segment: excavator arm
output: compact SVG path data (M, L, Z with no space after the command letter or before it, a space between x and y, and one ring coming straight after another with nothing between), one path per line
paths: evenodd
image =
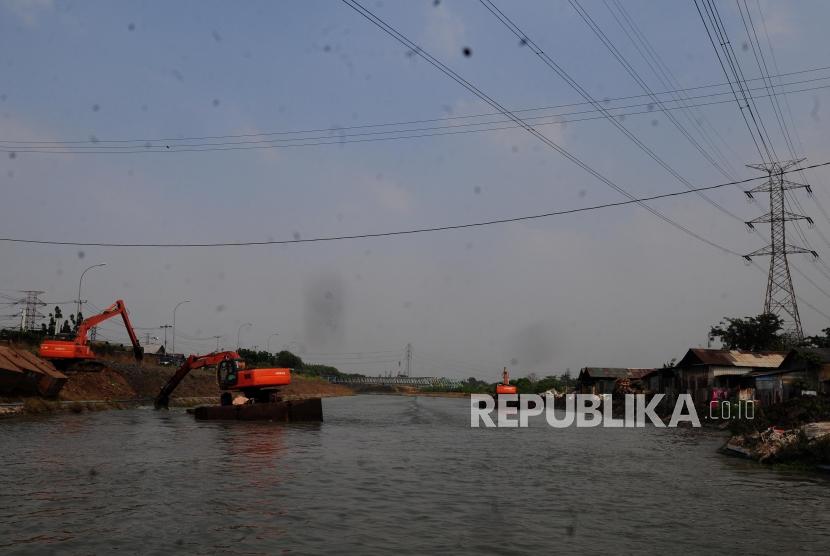
M79 327L74 342L77 345L87 345L88 331L95 326L103 322L120 314L122 318L133 347L135 359L140 362L143 358L143 349L140 344L130 321L126 307L122 300L117 300L115 303L100 313L84 320Z
M118 300L99 314L90 317L81 322L74 339L70 340L47 339L42 342L39 349L39 355L47 359L64 362L76 362L94 360L96 356L88 345L88 333L91 328L111 318L121 315L132 345L135 359L140 362L143 358L143 350L132 326L123 300Z
M172 393L189 372L194 369L205 367L218 365L224 361L233 362L235 366L240 359L239 354L233 351L227 351L223 352L216 352L205 355L190 355L169 380L162 387L154 402L155 409L168 408L169 404L169 399Z

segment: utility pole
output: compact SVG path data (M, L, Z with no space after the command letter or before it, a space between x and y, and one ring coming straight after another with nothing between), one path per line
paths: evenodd
M405 354L406 361L405 372L405 376L410 377L411 375L412 353L412 344L407 342L406 349L406 356Z
M786 234L786 221L806 220L811 226L814 222L810 217L791 212L786 209L786 191L803 188L811 192L809 185L792 182L784 178L784 172L805 159L774 162L747 166L767 173L768 177L767 181L745 192L749 198L753 199L753 193L769 193L770 211L746 224L753 230L755 224L770 223L770 244L743 257L749 262L753 256L770 256L770 262L764 307L764 313L771 313L780 317L784 322L784 332L794 340L803 340L803 333L787 257L788 254L808 253L818 257L817 252L805 248L788 244Z
M218 352L220 348L220 339L223 337L220 335L216 335L212 337L216 340L216 351Z
M162 326L158 327L164 330L164 348L165 354L168 353L167 346L167 329L173 328L172 327L172 325L166 324L164 325L160 325Z

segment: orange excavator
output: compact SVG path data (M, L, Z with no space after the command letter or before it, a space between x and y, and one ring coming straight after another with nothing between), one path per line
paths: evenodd
M503 378L502 383L496 384L496 395L507 394L517 394L517 388L515 385L511 385L509 381L509 373L506 366L503 371Z
M170 395L191 370L206 367L215 367L217 383L222 392L219 403L223 406L233 405L232 391L239 391L252 403L267 403L280 402L278 387L291 384L291 368L269 368L247 369L245 362L236 351L224 351L201 355L190 355L161 389L154 402L156 409L168 408Z
M39 347L39 356L53 362L56 367L65 369L69 367L73 370L99 370L102 365L96 361L96 356L88 344L88 333L91 328L111 318L121 315L126 329L132 343L135 359L140 362L143 358L143 349L140 344L130 321L125 304L122 300L118 300L99 314L90 317L82 321L73 340L44 340Z

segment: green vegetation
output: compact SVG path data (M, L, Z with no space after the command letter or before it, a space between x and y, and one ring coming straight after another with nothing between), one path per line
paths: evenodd
M343 373L335 367L327 365L306 363L298 356L289 351L285 350L281 351L276 354L272 354L266 351L255 351L242 348L238 350L239 355L245 360L248 365L255 367L277 367L294 369L297 373L310 376L319 377L335 376L339 377L354 376L365 376L358 374L351 374Z
M781 333L783 322L779 316L769 313L764 313L755 317L733 318L727 317L723 319L719 325L711 327L709 334L710 338L719 338L723 348L750 351L761 351L782 350L792 343L786 335Z
M806 336L802 341L798 342L788 334L782 331L783 323L780 317L774 314L761 314L755 317L734 318L726 316L718 325L711 327L709 334L711 339L719 338L724 349L735 349L747 351L762 351L787 350L794 347L830 348L830 327L822 330L823 335Z
M575 386L576 381L568 374L557 376L547 376L541 379L537 379L532 373L530 376L509 381L511 385L516 385L519 394L529 394L534 393L539 394L554 389L560 392L564 392L572 390ZM461 388L452 390L470 394L493 394L498 383L492 383L480 380L470 376L469 378L461 382ZM434 387L425 390L428 391L448 391L448 388Z

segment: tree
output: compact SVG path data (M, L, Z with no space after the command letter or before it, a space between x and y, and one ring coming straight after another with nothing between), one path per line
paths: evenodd
M72 329L68 320L64 320L64 322L60 330L61 335L62 334L70 334L72 333Z
M709 334L710 338L719 338L724 349L736 349L748 351L764 351L784 349L789 342L788 338L781 333L783 322L779 316L769 313L763 313L756 317L734 318L725 317L718 325L711 328Z
M297 369L303 369L303 362L301 358L287 350L284 350L277 353L276 359L276 363L279 367L283 367Z
M830 328L826 328L822 330L823 336L818 335L805 337L803 344L805 347L826 348L830 348Z

